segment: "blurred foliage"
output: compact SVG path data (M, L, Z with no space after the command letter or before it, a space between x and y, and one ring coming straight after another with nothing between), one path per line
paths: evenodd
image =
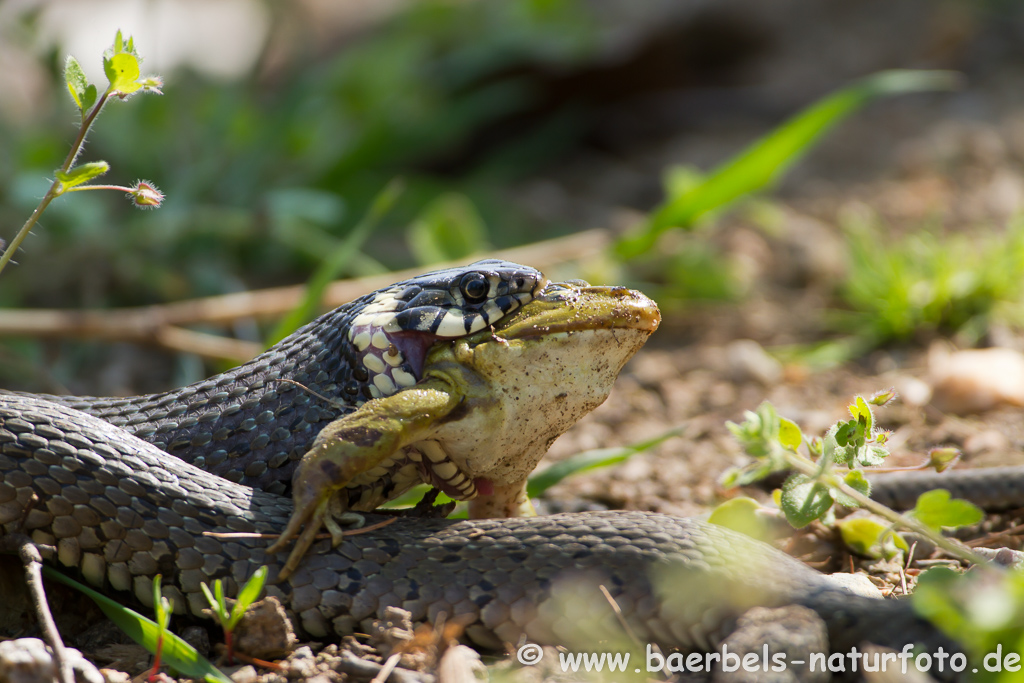
M965 647L972 667L969 680L982 682L997 681L1005 683L1022 680L1021 653L1024 646L1024 573L1019 566L1010 571L999 571L981 567L967 574L961 574L951 569L936 566L920 575L912 599L915 610Z
M1024 293L1024 223L1017 221L1005 230L971 235L959 234L941 235L935 230L922 229L898 239L882 239L885 229L868 218L848 218L845 226L850 256L850 273L841 288L841 297L851 310L835 312L835 324L861 340L860 346L878 345L894 341L923 340L941 333L957 333L969 344L977 342L988 330L993 318L1024 325L1024 309L1021 304Z
M529 81L515 75L522 64L571 65L590 56L597 43L596 26L579 0L531 0L509 3L455 3L431 0L415 3L367 35L323 59L306 54L265 80L216 85L188 74L168 75L167 97L109 110L89 141L89 153L106 159L124 178L158 178L169 199L158 214L134 215L109 197L83 196L57 200L18 258L32 267L12 269L0 305L121 305L178 299L305 279L328 254L335 253L381 189L398 174L406 179L407 189L392 215L338 274L363 275L412 263L402 232L427 207L420 221L431 227L413 232L423 239L432 230L458 235L466 248L487 243L503 245L538 240L548 226L537 226L502 196L497 180L521 173L551 145L534 145L534 157L523 153L530 140L516 140L514 155L496 152L456 174L430 173L430 162L456 149L480 126L530 106L534 96ZM30 125L0 127L0 225L19 226L48 187L48 181L66 151L69 102L59 75L64 55L54 53L50 64L58 107ZM415 258L429 258L431 240L418 239Z
M652 211L645 224L621 240L615 249L622 258L633 258L653 249L659 236L672 227L688 228L702 217L775 182L831 129L841 121L873 100L895 94L953 88L958 81L954 73L942 71L889 70L868 76L811 105L754 143L744 151L723 163L698 183L682 183L670 190L665 201Z

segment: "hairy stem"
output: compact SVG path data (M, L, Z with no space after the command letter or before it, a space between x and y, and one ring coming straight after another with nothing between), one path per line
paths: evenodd
M795 469L826 486L837 489L857 502L860 506L898 526L922 535L933 541L938 546L954 557L975 564L985 565L989 563L982 557L965 546L924 525L914 518L899 513L864 495L844 482L842 478L831 472L821 472L817 465L797 454L785 450L787 462Z
M43 212L53 200L65 192L62 183L58 180L54 180L50 187L33 212L0 257L0 272L2 272L31 230L37 223ZM68 172L83 148L87 133L95 119L109 98L109 88L100 98L89 113L84 116L78 133L66 158L59 171Z

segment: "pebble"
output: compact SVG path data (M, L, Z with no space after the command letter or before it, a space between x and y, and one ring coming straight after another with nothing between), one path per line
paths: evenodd
M975 350L951 351L940 345L935 345L929 350L928 367L933 395L933 404L942 411L959 415L984 412L999 405L1024 405L1024 354L1008 348L994 348Z
M0 642L0 681L22 683L51 683L59 678L51 649L42 640L35 638L22 638ZM66 656L73 670L76 683L104 683L104 677L94 665L84 659L80 651L70 648L65 648Z
M776 384L781 380L783 373L783 367L779 361L767 353L761 345L751 339L731 341L726 347L726 356L730 374L736 382L756 381L765 386L771 386Z

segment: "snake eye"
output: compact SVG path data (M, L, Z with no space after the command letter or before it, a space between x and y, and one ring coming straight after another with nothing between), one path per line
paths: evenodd
M472 303L477 303L485 299L489 290L489 284L486 278L480 273L468 273L462 277L460 284L460 289L467 302Z

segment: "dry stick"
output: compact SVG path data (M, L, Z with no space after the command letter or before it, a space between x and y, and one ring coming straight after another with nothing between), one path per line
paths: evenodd
M0 311L0 336L82 337L153 344L174 350L193 352L207 357L246 360L260 351L258 345L182 329L183 324L226 324L245 318L270 318L288 313L300 303L306 291L305 284L189 300L168 304L110 310L29 309ZM611 230L595 229L525 246L493 252L487 255L527 264L545 270L555 265L594 257L604 252L612 238ZM325 307L335 307L394 282L421 274L421 267L357 279L336 281L326 288L322 302ZM464 264L464 260L436 265L442 267Z
M63 642L49 609L41 574L42 558L38 548L26 534L18 533L7 535L0 540L0 549L7 551L16 551L24 566L26 577L26 583L29 588L34 610L45 637L52 650L54 662L59 673L59 678L62 683L74 683L74 677Z
M401 653L394 653L389 656L380 670L371 681L371 683L384 683L395 669L397 666L401 658Z
M277 533L235 532L218 532L204 531L201 535L222 539L258 539L275 540L279 538L281 534ZM395 522L400 518L393 517L367 526L349 530L344 530L343 535L345 537L364 534L379 529ZM322 540L333 538L332 534L324 532L316 535L313 540Z
M42 559L38 549L29 536L22 531L28 516L40 501L36 494L32 494L13 533L0 537L0 552L17 552L25 568L26 578L37 617L50 644L59 675L62 683L75 683L62 640L49 609L41 574Z

